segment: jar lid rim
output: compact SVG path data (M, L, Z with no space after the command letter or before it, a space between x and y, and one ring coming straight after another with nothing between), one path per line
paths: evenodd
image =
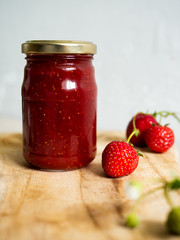
M73 54L95 54L97 51L97 45L89 41L81 41L61 40L30 40L32 41L27 41L21 45L21 49L22 53L46 53Z

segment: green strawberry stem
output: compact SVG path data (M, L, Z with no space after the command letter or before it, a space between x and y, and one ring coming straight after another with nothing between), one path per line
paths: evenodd
M167 202L172 209L173 205L173 204L169 195L169 191L167 183L164 187L164 195Z
M136 201L132 212L135 212L133 213L137 212L137 207L138 209L139 204L143 199L149 195L154 193L155 192L159 190L162 190L164 188L164 184L163 186L160 186L150 190L140 196Z
M131 138L135 135L136 136L138 136L140 132L138 129L134 129L133 131L129 136L126 142L129 143Z
M164 183L163 184L163 185L157 187L148 191L143 194L142 193L136 201L132 210L131 214L130 214L127 219L128 221L129 217L134 216L138 219L137 212L138 207L140 202L146 197L151 194L159 190L163 190L164 192L164 196L171 209L175 208L174 207L173 202L171 200L169 193L170 190L179 190L180 188L180 178L177 178L177 177L172 180L168 182L169 181L159 181ZM136 227L138 225L133 225L133 227Z
M129 143L131 139L134 135L137 136L140 134L139 128L138 130L136 127L135 122L137 114L133 117L133 131L132 132L129 136L126 142Z
M160 117L159 124L161 123L163 117L164 118L165 118L169 116L173 116L180 124L180 118L179 118L177 113L175 112L162 111L158 112L155 112L151 115L156 118L158 115Z
M164 195L166 200L170 207L173 207L173 204L169 195L169 190L168 183L166 183L163 185L150 190L143 194L137 199L135 204L134 207L133 212L136 212L137 210L137 208L139 204L141 201L142 200L149 195L159 190L165 189L164 190Z
M136 137L140 134L140 130L136 128L135 122L137 114L136 114L133 119L133 131L132 132L129 136L126 142L129 144L129 142L132 147L134 145L130 143L131 138L135 135ZM142 156L143 158L143 154L142 154L138 151L136 149L136 151L138 155L138 156Z

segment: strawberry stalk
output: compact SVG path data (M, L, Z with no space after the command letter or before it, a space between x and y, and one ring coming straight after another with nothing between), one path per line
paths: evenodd
M165 118L169 116L173 116L180 124L180 119L178 115L179 114L175 112L161 111L159 112L155 112L151 115L156 118L157 118L158 115L160 118L159 123L161 123L163 117L164 118Z
M160 186L150 190L141 195L136 201L135 205L134 206L133 212L136 212L140 202L146 197L150 195L151 194L152 194L157 191L160 190L162 190L164 188L164 184L163 186Z
M169 195L169 190L167 186L167 183L164 187L164 195L167 202L172 209L173 205L173 204L171 199Z
M129 136L126 142L129 143L131 139L135 134L136 138L140 133L139 129L136 128L135 122L137 114L133 117L133 130L131 134Z
M166 181L164 185L163 183L163 185L150 190L140 196L136 201L133 212L136 212L137 210L137 208L141 200L142 200L149 195L154 193L155 192L159 190L163 190L164 188L164 195L166 200L170 207L173 207L173 204L171 199L169 195L169 183L167 182Z
M131 139L134 135L137 136L138 136L140 132L137 128L133 130L133 131L128 138L126 142L129 143Z
M132 132L129 136L126 142L132 146L134 145L131 143L130 142L131 138L135 135L136 137L140 134L140 130L136 128L135 122L136 118L136 114L133 119L133 131ZM136 151L138 155L138 156L142 156L143 158L143 154L142 154L138 151L136 149Z
M133 208L131 214L128 216L127 221L130 215L131 216L132 214L136 216L136 218L138 218L137 214L137 210L140 202L146 197L155 192L160 190L164 190L164 196L171 209L175 208L174 207L173 203L170 197L169 192L171 190L180 190L180 178L175 177L174 179L168 182L169 181L163 181L163 185L159 186L144 193L140 195L138 199L136 201ZM138 225L133 225L135 226L129 226L131 227L135 227ZM127 222L126 225L128 226Z
M159 186L161 187L158 187L148 191L140 196L136 201L132 211L128 216L126 220L126 226L129 227L134 228L138 226L140 222L140 221L137 214L137 209L139 205L139 204L144 198L153 193L157 191L162 189L163 187L164 186Z

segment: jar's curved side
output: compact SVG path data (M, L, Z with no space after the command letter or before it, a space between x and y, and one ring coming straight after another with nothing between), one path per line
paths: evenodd
M60 169L64 170L69 169L74 169L86 166L88 164L95 158L96 152L96 121L97 89L95 81L93 67L90 60L85 63L79 60L72 64L77 71L65 71L68 67L63 64L58 64L53 61L48 70L46 64L40 63L41 68L35 69L29 62L25 69L25 80L22 87L23 107L23 124L24 146L24 156L26 160L36 167L46 169ZM53 87L57 90L52 95ZM63 81L65 84L63 89L62 85ZM76 83L77 87L73 89ZM43 70L45 66L46 70ZM49 91L51 94L47 94Z

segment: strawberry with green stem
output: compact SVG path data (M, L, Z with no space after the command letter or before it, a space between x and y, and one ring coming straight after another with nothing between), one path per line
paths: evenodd
M131 138L134 134L138 134L139 131L136 128L131 134L126 142L122 141L114 141L109 143L105 148L102 154L102 166L106 174L111 177L120 177L125 176L130 174L137 168L139 160L139 156L143 155L137 151L133 148L132 144L128 144Z
M156 125L158 124L156 120L152 115L139 112L132 118L127 127L126 132L126 137L128 138L135 129L137 129L139 130L138 134L134 135L131 139L130 142L134 145L138 147L145 147L146 145L145 141L144 140L144 136L145 132L148 128L152 126L152 124Z
M139 130L139 134L137 136L133 136L131 140L131 143L138 147L143 147L147 146L147 144L145 140L145 135L147 131L150 127L160 125L162 118L165 118L169 116L173 116L175 118L180 122L180 118L178 117L177 113L173 112L163 111L159 112L156 112L152 114L148 114L140 112L135 115L131 120L128 125L126 131L126 133L127 139L133 131L134 129L138 129ZM157 118L158 118L159 116L159 124L156 119Z

